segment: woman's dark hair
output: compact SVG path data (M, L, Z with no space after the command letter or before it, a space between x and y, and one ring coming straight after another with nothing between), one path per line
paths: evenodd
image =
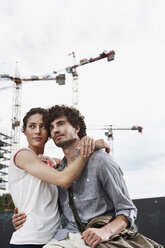
M45 125L47 132L48 130L48 134L50 137L50 131L49 118L49 114L48 110L47 110L43 108L37 107L39 108L33 108L28 111L24 117L23 120L22 132L24 132L26 128L28 119L29 117L35 114L41 114L43 117L43 121Z
M86 125L84 121L84 116L82 116L78 110L76 108L70 107L63 105L56 105L48 109L49 113L49 119L50 123L54 121L56 119L62 116L68 117L67 118L67 119L72 126L73 127L75 128L78 127L80 128L78 135L80 139L85 136L86 136Z

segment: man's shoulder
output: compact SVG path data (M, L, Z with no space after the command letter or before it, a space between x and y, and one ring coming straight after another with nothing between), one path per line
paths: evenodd
M111 160L112 159L110 155L103 150L97 150L93 152L91 156L92 159L96 159L94 158L99 159L110 159Z
M89 167L90 166L93 164L95 167L99 167L99 164L101 167L101 165L106 163L111 163L110 160L111 162L111 158L110 155L105 152L102 150L97 150L93 152L90 157L87 163Z
M97 165L101 170L105 170L106 167L107 169L112 171L116 170L123 174L123 173L120 167L116 161L108 154L102 150L96 150L98 151L94 151L89 160L89 164L91 162L93 164Z

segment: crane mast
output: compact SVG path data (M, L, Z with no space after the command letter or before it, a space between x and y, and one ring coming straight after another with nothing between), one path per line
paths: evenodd
M72 79L72 105L77 108L78 108L79 100L79 92L78 88L79 88L78 76L77 69L75 68L70 69L69 72L71 69ZM76 65L76 61L75 54L73 51L71 54L68 55L73 55L74 65L74 66ZM67 69L66 70L67 72Z
M11 152L19 148L20 132L20 127L21 109L21 99L22 93L21 95L22 89L22 80L20 78L16 77L12 80L14 81L13 88L13 98L12 115L12 122L11 133L12 141Z

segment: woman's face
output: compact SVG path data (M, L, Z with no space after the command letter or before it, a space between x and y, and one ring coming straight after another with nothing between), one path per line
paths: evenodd
M43 122L43 116L40 114L33 114L28 118L26 127L24 131L24 133L28 141L29 145L29 146L32 150L36 148L44 148L44 146L48 139L48 133L44 123Z

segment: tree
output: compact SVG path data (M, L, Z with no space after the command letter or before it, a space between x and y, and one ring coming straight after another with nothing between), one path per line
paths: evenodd
M2 194L4 195L0 196L0 211L11 210L15 209L14 208L14 203L13 202L10 194Z

